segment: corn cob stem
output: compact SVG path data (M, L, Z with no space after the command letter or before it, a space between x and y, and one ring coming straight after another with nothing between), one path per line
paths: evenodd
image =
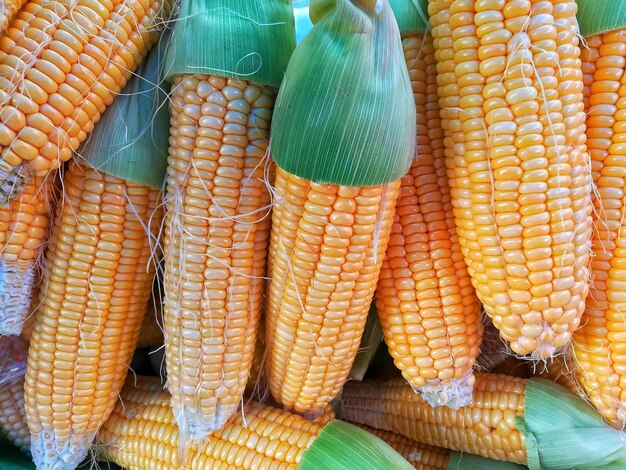
M0 429L7 438L24 453L30 453L30 432L27 425L24 404L24 380L22 376L20 379L6 384L0 387Z
M621 240L626 234L623 224L624 214L624 184L626 180L623 170L625 116L621 109L624 102L623 95L626 91L625 53L626 30L622 29L586 38L588 48L583 51L584 90L588 114L587 127L588 146L592 162L593 179L597 190L594 194L595 229L593 233L592 286L580 329L574 334L573 357L578 373L578 378L592 402L608 421L621 430L626 425L626 370L624 366L624 330L626 323L623 313L624 303L623 265L625 258Z
M73 163L64 178L65 198L57 211L40 296L41 302L31 340L25 388L26 409L31 436L33 458L39 468L75 468L85 456L98 428L113 409L139 335L139 330L150 294L154 272L151 241L156 235L160 222L159 191L98 172L78 163Z
M347 377L357 352L387 245L400 182L379 186L359 188L329 184L316 184L277 168L269 260L270 283L266 317L266 370L271 392L275 399L289 410L317 413L338 395Z
M270 199L264 171L269 162L266 156L275 90L271 87L239 80L207 75L179 75L174 78L171 102L171 129L165 241L165 348L169 388L181 439L201 439L211 432L222 427L239 406L251 366L261 305L268 243Z
M403 37L403 48L412 84L417 113L417 148L411 169L402 181L389 243L376 294L376 305L387 344L396 364L408 381L433 405L464 406L470 402L473 380L472 367L477 356L481 333L480 308L465 265L456 233L443 152L443 134L440 124L433 41L430 35L417 34Z
M53 204L55 197L53 193L56 177L51 174L45 177L35 177L24 187L24 192L7 207L0 209L0 334L9 335L21 334L23 324L30 311L32 295L37 276L37 263L40 259L44 243L48 235L49 220L54 210Z
M429 0L435 46L439 51L439 88L443 127L446 132L447 162L458 233L472 281L487 312L514 352L539 358L549 357L568 343L579 323L587 293L590 228L590 177L585 146L582 86L574 0L525 0L506 2L479 2L475 0Z
M43 176L69 159L125 84L157 39L172 6L172 0L135 0L96 2L89 0L64 1L31 0L12 21L9 29L0 41L0 144L2 148L0 168L0 204L4 204L17 196L32 173Z

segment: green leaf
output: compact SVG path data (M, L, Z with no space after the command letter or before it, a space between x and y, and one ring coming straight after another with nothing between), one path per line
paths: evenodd
M352 379L359 381L363 380L371 362L375 355L377 350L383 339L382 327L380 324L374 302L372 302L365 325L358 352L351 369L349 376Z
M578 10L577 15L581 36L586 37L626 28L626 0L577 0Z
M311 17L316 24L297 47L291 59L277 99L272 126L271 151L276 164L288 172L314 182L353 186L365 186L385 184L399 179L408 171L415 148L415 107L397 23L387 0L312 0L310 10Z
M426 32L429 21L428 10L428 0L388 0L398 23L399 29L402 35L409 34L422 33Z
M166 176L169 132L169 113L167 103L167 93L161 80L167 44L170 35L167 29L159 42L106 112L78 153L93 167L107 174L138 184L160 189Z
M518 427L526 436L529 455L528 465L531 470L544 470L599 469L626 468L626 434L611 427L604 422L599 414L580 398L573 395L565 388L548 380L537 378L528 379L525 395L525 413L523 421Z
M256 82L278 87L282 81L283 75L296 44L294 18L290 0L183 0L174 29L171 48L166 59L166 75L168 79L177 74L210 74Z
M454 451L450 453L450 457L448 465L448 470L518 470L528 469L525 466L513 463L493 460L483 457L471 454Z
M322 431L312 444L304 453L298 467L299 470L355 470L378 469L409 470L414 469L407 461L384 441L360 428L339 420L334 420L325 426Z

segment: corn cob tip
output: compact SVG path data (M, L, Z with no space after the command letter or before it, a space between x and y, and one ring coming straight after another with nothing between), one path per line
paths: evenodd
M475 375L471 371L459 379L454 379L446 381L442 381L439 379L429 380L425 386L417 387L411 386L414 392L420 394L427 403L433 407L445 406L452 409L457 409L471 404L473 397L473 387L475 380Z
M59 444L52 431L45 430L39 433L35 433L31 432L31 452L33 460L37 469L46 470L72 470L78 467L83 460L87 457L93 437L87 438L80 436L70 436L69 440Z
M0 259L0 335L19 335L22 331L23 324L30 311L31 297L33 288L35 281L35 262L23 265L8 262L4 259Z
M189 448L190 441L195 442L203 442L212 433L223 428L234 414L239 406L239 401L238 403L223 405L217 405L212 419L207 419L205 413L198 409L187 407L173 406L175 422L179 430L179 450L182 451Z
M0 161L0 207L4 207L8 205L22 193L26 184L33 178L33 173L27 165L21 164L16 167L10 165L3 161Z

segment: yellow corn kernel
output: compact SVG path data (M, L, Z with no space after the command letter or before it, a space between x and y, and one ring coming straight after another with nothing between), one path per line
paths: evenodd
M411 169L402 180L388 247L376 293L376 305L387 345L396 365L408 381L434 405L463 406L471 401L472 367L477 356L481 335L480 307L470 280L457 237L443 152L443 134L440 123L436 81L436 68L432 38L429 34L404 36L403 46L415 99L417 115L417 148Z
M331 184L316 184L277 168L270 244L268 302L265 316L266 350L265 368L271 392L275 400L287 409L302 413L318 413L338 395L347 378L358 349L387 245L400 185L399 181L385 185L370 187L350 187Z
M167 213L164 245L165 249L165 353L172 404L182 439L201 439L211 432L222 427L238 408L248 379L253 356L263 293L269 233L270 194L265 181L270 124L276 92L274 88L240 80L207 75L175 76L170 101L171 118L170 153L168 163Z
M141 325L151 291L154 273L151 240L155 239L162 218L159 191L98 172L79 163L73 163L63 179L64 197L58 208L47 255L47 265L40 290L40 304L31 339L25 385L25 402L34 461L43 468L75 468L85 456L99 427L113 409L138 339Z
M580 321L588 291L588 268L591 234L590 176L584 133L583 77L578 43L574 0L524 0L489 2L473 0L429 0L438 67L438 85L447 165L458 235L472 282L487 313L515 353L540 358L549 357L568 344Z
M0 429L5 437L23 452L28 454L30 451L30 433L27 425L24 406L24 380L23 377L18 380L11 382L0 387Z
M12 17L16 14L26 0L0 0L0 33L4 33L6 30Z

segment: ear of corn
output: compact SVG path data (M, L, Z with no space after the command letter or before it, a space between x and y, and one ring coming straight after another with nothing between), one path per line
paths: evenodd
M396 24L388 4L368 1L355 4L346 0L312 3L310 13L315 26L298 46L289 64L278 98L272 126L272 154L277 164L269 260L269 281L266 320L266 370L272 395L283 407L302 413L317 413L336 397L347 377L357 352L386 248L400 184L398 180L408 169L415 142L415 109L411 101L411 91ZM371 135L376 135L386 142L382 147Z
M20 378L0 386L0 430L4 436L24 453L30 454L30 432L27 425L24 404L24 377Z
M622 333L626 327L624 315L624 288L622 284L622 267L626 259L620 242L626 231L623 227L624 210L624 185L626 181L622 162L625 148L623 142L626 117L619 107L625 102L622 96L626 91L626 53L623 49L626 38L626 19L623 14L626 3L621 1L610 4L581 1L580 21L584 34L599 28L606 33L586 37L587 48L583 49L584 92L586 98L588 147L590 152L594 183L597 189L594 193L594 219L592 271L592 286L580 328L574 335L573 358L578 371L578 378L590 399L605 418L618 428L626 426L626 371L622 362L625 339ZM605 14L603 8L609 8Z
M567 344L579 324L588 290L588 267L591 229L590 174L585 144L582 84L574 0L545 1L487 2L471 0L430 0L429 4L438 59L440 105L447 149L446 159L459 238L472 281L487 312L515 353L547 358Z
M40 305L31 339L25 386L25 401L34 462L38 467L71 470L77 467L86 455L99 427L112 411L133 355L152 288L154 273L154 247L162 217L160 190L95 170L86 151L87 162L73 161L63 179L64 198L57 210L40 295ZM110 157L142 161L140 154L147 153L157 160L161 154L152 139L141 139L128 144L125 137L135 135L133 128L125 135L113 135L116 144L124 148ZM160 75L159 61L148 60L137 79L154 84ZM107 121L124 118L113 108L95 132L107 133ZM163 96L152 87L151 99L163 105ZM141 100L140 95L128 94L122 99ZM144 106L138 100L135 107ZM141 174L142 167L134 169Z
M30 311L32 295L38 275L37 270L48 234L49 220L54 211L56 175L50 174L44 177L35 177L27 183L21 195L7 206L0 208L0 334L9 335L17 335L21 333L23 324Z
M190 470L226 468L251 469L290 469L307 468L306 459L321 462L316 468L332 468L336 470L346 470L355 466L338 464L332 455L337 449L338 429L346 431L347 423L334 422L322 427L299 416L252 401L223 428L212 433L203 441L190 442L183 460L179 462L178 433L168 394L164 392L157 378L138 377L136 388L130 379L122 391L120 401L99 433L98 440L101 456L130 470L150 470L154 469L171 470L183 468ZM396 452L381 443L378 450L371 450L368 456L372 458L368 463L379 468L393 468L404 469L406 464ZM370 445L372 436L352 434L353 447L360 448L365 444ZM349 448L343 447L344 454L355 457L357 453ZM155 445L145 445L144 438L150 435Z
M183 20L176 25L166 67L173 84L170 104L171 122L166 203L167 211L165 234L165 350L169 390L183 450L188 439L198 440L223 427L240 405L252 363L263 294L270 220L269 167L271 163L267 150L276 90L295 42L292 11L285 0L265 0L258 2L239 1L233 2L210 2L183 1L179 15ZM226 36L232 47L210 54L204 50L205 45L217 41L221 49ZM247 55L256 50L260 62L253 73L248 73ZM240 60L244 69L236 68Z
M173 2L169 0L140 0L96 2L85 0L70 2L58 0L32 0L14 17L8 30L0 41L0 141L2 147L0 170L0 204L18 197L21 188L8 192L4 190L8 181L28 179L31 173L43 176L69 159L122 88L155 42L170 12Z
M479 348L482 329L479 303L470 280L457 237L443 153L443 134L440 123L436 81L436 67L432 37L427 33L403 35L404 53L410 76L417 113L417 146L411 169L403 178L389 243L376 294L376 304L383 328L385 339L395 363L412 386L434 405L463 406L471 402L473 378L472 370Z

